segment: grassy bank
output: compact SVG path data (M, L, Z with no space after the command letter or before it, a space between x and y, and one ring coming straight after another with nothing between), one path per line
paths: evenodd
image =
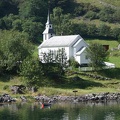
M53 86L45 87L40 87L37 92L33 93L30 91L26 91L26 94L23 95L28 96L34 96L40 94L49 96L54 95L74 95L73 90L78 90L77 95L79 95L91 93L95 93L112 92L120 92L120 80L118 79L113 79L115 78L108 80L102 80L91 78L87 76L81 75L81 71L80 73L67 76L64 83ZM0 94L7 93L16 97L17 97L21 96L19 94L13 95L9 87L12 85L18 85L22 84L21 79L20 77L11 77L8 81L4 81L1 77L0 80ZM87 74L96 74L91 72Z

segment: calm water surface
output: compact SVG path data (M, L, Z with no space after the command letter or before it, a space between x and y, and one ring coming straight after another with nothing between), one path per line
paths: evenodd
M46 107L48 108L41 109L41 105L38 103L29 103L5 104L3 105L2 103L0 106L0 120L120 120L120 102L111 102L107 103L76 103L78 104L70 103L56 103L51 106L52 107Z

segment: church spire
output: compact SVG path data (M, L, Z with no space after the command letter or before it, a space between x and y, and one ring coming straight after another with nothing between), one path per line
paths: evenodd
M46 25L46 27L43 33L43 41L47 40L54 36L55 35L53 29L52 24L50 18L50 13L48 8L48 15Z
M50 16L50 12L48 8L48 12L47 23L45 24L51 24Z

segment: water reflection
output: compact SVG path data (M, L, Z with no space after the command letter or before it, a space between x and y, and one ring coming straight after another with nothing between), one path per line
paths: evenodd
M29 103L5 104L0 104L0 120L120 120L120 103L115 101L116 102L100 103L102 102L94 103L75 103L58 103L54 104L50 107L45 107L47 108L42 109L40 104L36 102L34 103Z

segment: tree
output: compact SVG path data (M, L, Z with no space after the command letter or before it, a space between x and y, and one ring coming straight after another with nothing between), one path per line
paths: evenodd
M103 45L97 43L94 43L90 44L86 51L87 55L87 57L90 61L90 66L96 71L102 69L103 69L104 64L104 60L105 62L108 58L109 52L105 50L105 47L104 49Z
M114 12L116 11L110 7L105 7L99 12L99 16L100 20L104 21L107 22L105 21L112 22Z
M19 12L20 17L23 19L34 17L37 19L39 18L39 22L44 22L45 20L46 15L47 13L47 9L48 5L47 4L48 0L25 0L25 1L21 3L20 7Z
M113 16L114 23L115 22L116 22L120 23L120 10L118 10L120 9L116 10Z
M52 9L56 7L59 7L63 9L64 11L62 12L67 13L71 13L73 11L74 5L73 6L74 2L73 0L48 0L50 1L50 5ZM68 8L68 6L69 6L69 7Z
M74 67L72 68L77 68L81 65L76 61L75 60L72 56L72 58L70 58L68 62L69 62L69 66Z
M85 18L89 18L91 20L98 18L97 17L96 13L97 15L97 13L92 11L88 11L85 16Z
M16 4L11 0L0 0L0 18L6 15L7 15L11 14L9 13L18 14L18 9Z
M0 31L0 47L1 45L0 50L1 54L0 55L1 67L5 69L6 70L14 70L12 69L16 68L15 71L17 71L19 67L20 62L24 60L27 56L30 56L33 52L34 47L33 46L31 43L27 41L27 38L26 34L21 33L16 31L8 31L4 30L6 31Z
M116 39L118 39L120 34L119 30L120 32L120 28L113 28L112 31L112 36Z
M43 66L44 76L47 77L49 79L51 79L55 81L53 82L58 82L56 83L61 82L58 80L62 80L61 79L64 75L65 72L63 68L60 63L45 63L43 64L44 68Z
M111 27L107 25L103 24L101 24L98 28L98 35L101 36L110 37L111 35Z
M70 29L71 27L70 14L64 14L66 15L62 14L63 10L59 7L57 7L53 9L53 15L52 13L51 18L54 24L54 29L57 35L58 34L59 35L64 34L67 35L65 34L70 34L71 33Z
M50 50L46 53L42 53L43 55L43 59L40 61L43 61L45 63L58 63L63 67L65 68L67 65L67 57L65 51L65 50L63 47L62 49L54 50L55 51Z
M64 70L67 66L67 57L65 51L65 49L61 48L63 49L58 49L57 51L53 50L55 51L50 50L46 53L43 53L43 60L40 61L44 62L44 71L45 75L53 79L58 82L57 80L59 80L64 74Z
M91 24L87 25L87 34L90 36L96 36L97 32L97 30L96 32L97 28L95 24Z
M26 19L22 25L23 32L27 33L28 35L29 42L30 41L34 42L32 43L37 43L39 40L41 36L40 32L41 34L43 30L42 27L43 29L43 24L42 26L41 22L34 22L28 19L27 21Z
M30 87L41 86L43 81L43 74L42 63L37 59L31 57L27 57L22 63L20 67L20 75L25 79L23 79L26 85Z
M60 49L58 49L56 57L56 60L54 60L58 63L60 63L63 68L66 68L67 66L67 56L64 48Z

